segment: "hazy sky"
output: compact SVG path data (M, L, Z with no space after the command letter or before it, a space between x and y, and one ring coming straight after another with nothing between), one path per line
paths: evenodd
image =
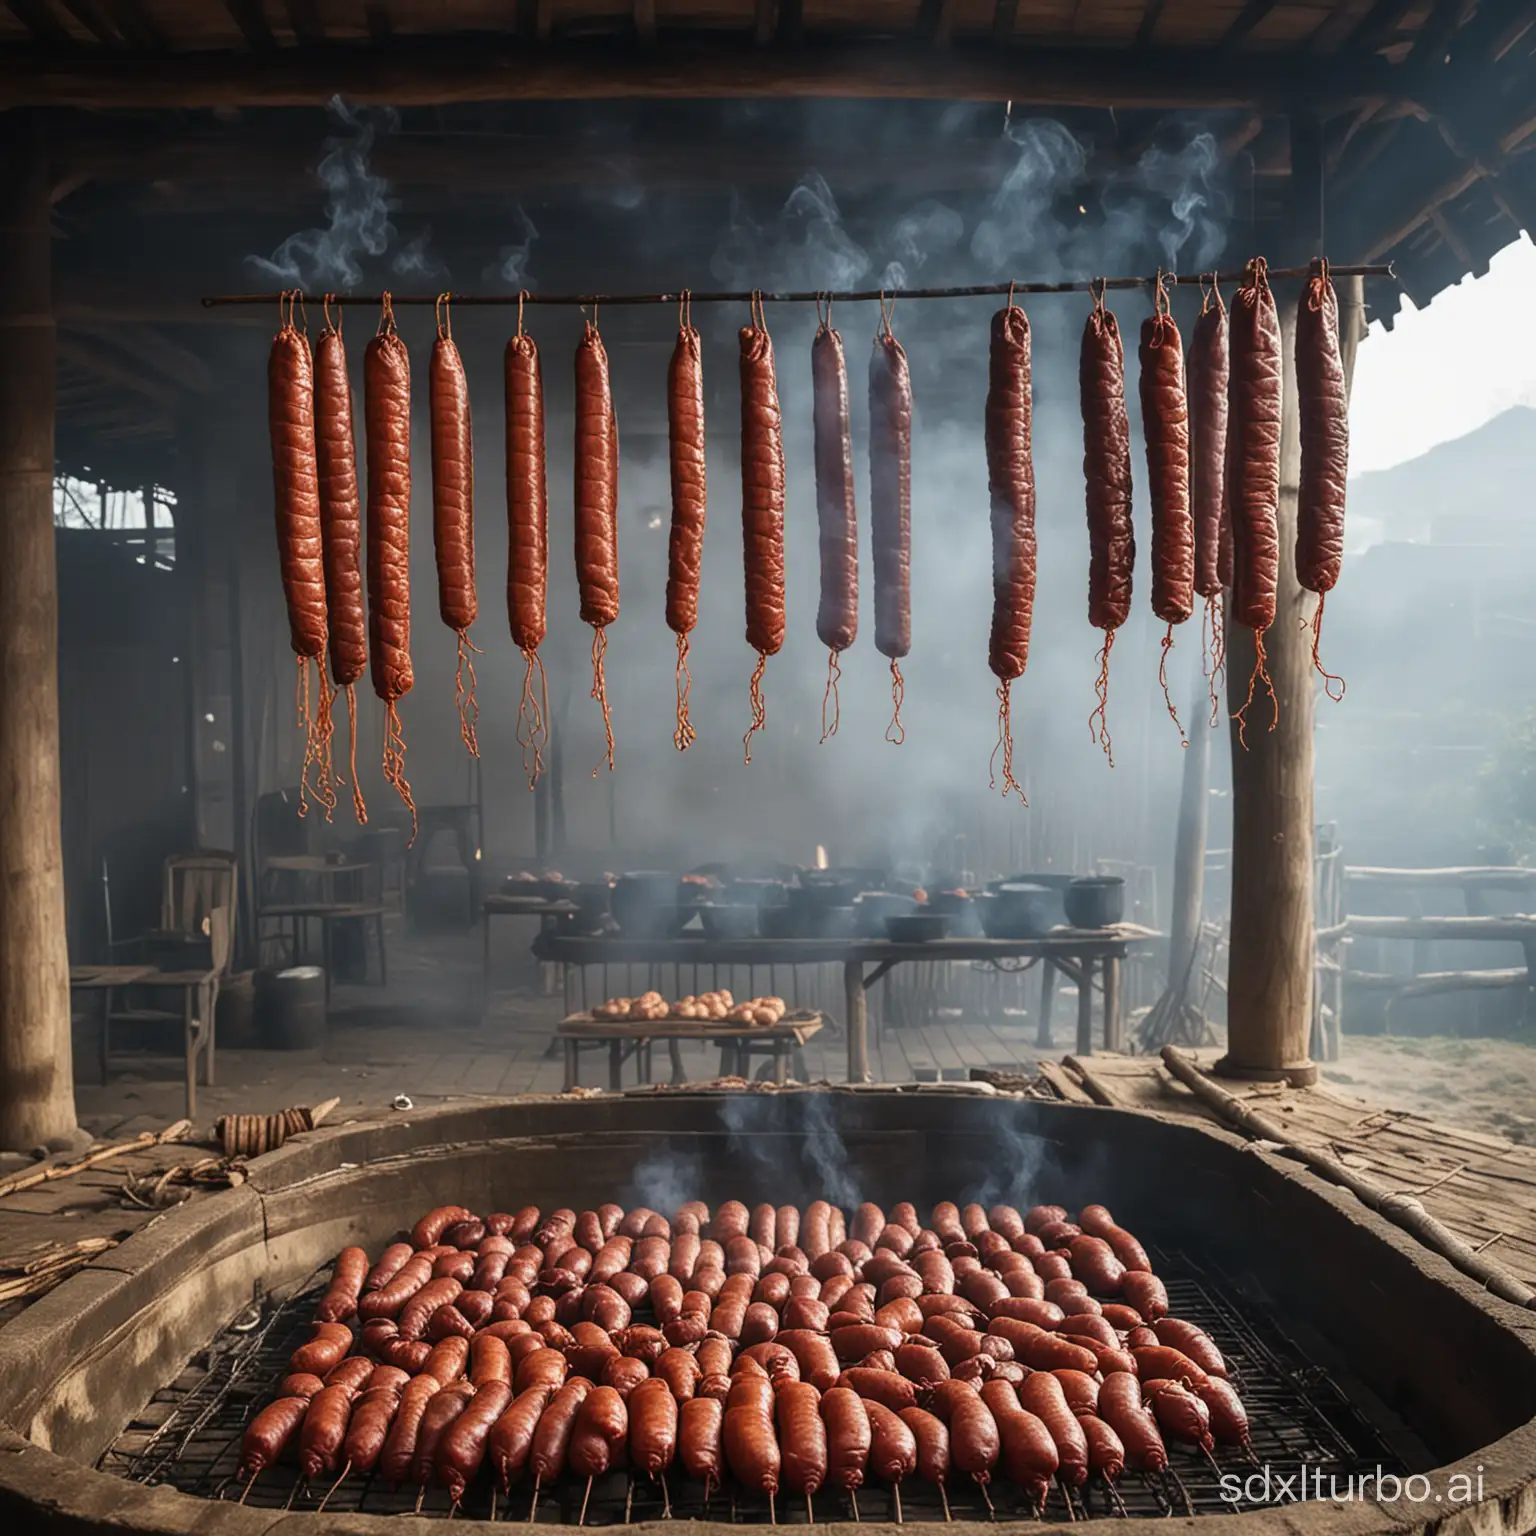
M1359 352L1352 389L1350 467L1354 473L1387 468L1417 456L1441 442L1462 436L1514 404L1536 404L1536 248L1526 236L1493 258L1488 273L1441 292L1425 310L1417 311L1406 299L1390 333L1375 323Z

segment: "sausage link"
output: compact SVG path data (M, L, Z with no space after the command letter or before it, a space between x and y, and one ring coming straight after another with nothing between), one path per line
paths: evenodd
M825 323L818 329L812 347L814 455L820 558L820 595L817 619L817 637L833 652L845 651L855 642L858 622L858 536L846 363L840 334ZM793 1234L779 1242L794 1242Z
M846 1387L834 1387L822 1395L820 1407L822 1420L826 1428L828 1476L836 1486L852 1490L862 1486L871 1444L871 1431L868 1414L858 1393Z
M1337 582L1342 564L1349 440L1348 393L1340 351L1338 300L1325 261L1315 259L1299 302L1296 330L1296 381L1299 410L1301 458L1294 568L1301 587L1325 595Z
M435 1208L422 1217L412 1230L411 1239L418 1252L437 1245L448 1228L461 1222L474 1220L474 1213L461 1205L446 1205Z
M1120 1292L1125 1272L1125 1268L1108 1242L1101 1238L1088 1235L1079 1235L1069 1238L1070 1259L1074 1277L1083 1281L1091 1292L1100 1295L1114 1295Z
M1167 1466L1167 1453L1155 1419L1142 1405L1140 1385L1135 1376L1117 1372L1106 1377L1100 1387L1098 1415L1115 1433L1123 1445L1126 1465L1133 1471L1156 1472Z
M737 1480L750 1490L772 1495L778 1489L781 1467L781 1453L773 1426L774 1390L766 1378L740 1375L733 1382L727 1402L723 1421L722 1440L727 1462Z
M1210 1430L1210 1410L1202 1399L1180 1381L1154 1379L1143 1382L1143 1395L1161 1430L1176 1439L1198 1445L1208 1452L1215 1446Z
M413 1256L415 1250L410 1243L400 1242L386 1248L379 1261L369 1272L362 1287L362 1294L368 1295L384 1288L396 1277Z
M403 1390L379 1460L380 1474L391 1487L399 1486L408 1477L417 1447L421 1420L428 1404L441 1390L441 1385L433 1377L423 1374L414 1377Z
M1055 1445L1062 1480L1079 1487L1086 1481L1089 1470L1089 1450L1086 1436L1068 1401L1061 1381L1051 1373L1037 1371L1028 1377L1016 1389L1021 1408L1036 1416L1045 1427Z
M348 1354L352 1341L351 1330L344 1324L329 1322L312 1323L312 1335L309 1341L295 1349L290 1357L289 1370L323 1376L336 1367Z
M669 569L666 593L666 622L678 636L685 636L695 627L707 509L704 398L702 378L701 338L698 331L686 322L681 325L668 370L669 457L672 504L669 543Z
M1178 1319L1162 1318L1153 1323L1153 1330L1159 1342L1180 1351L1208 1374L1215 1377L1224 1377L1228 1374L1226 1363L1220 1351L1207 1333L1195 1325Z
M308 1413L311 1399L305 1395L279 1398L262 1410L246 1429L243 1435L239 1477L251 1478L279 1460L298 1432Z
M752 720L743 743L749 763L751 738L764 724L761 681L765 658L780 651L785 633L784 517L786 472L772 342L765 326L753 323L739 332L742 430L741 453L746 633L747 642L759 655L751 686Z
M396 332L387 301L381 329L366 348L364 371L365 425L368 475L366 541L371 676L375 693L388 704L408 693L414 683L410 652L410 511L411 477L410 365L407 348ZM417 1240L418 1249L430 1245Z
M471 415L465 371L457 345L442 327L432 351L429 375L429 402L434 542L438 579L440 615L445 626L461 635L474 623L477 613L474 547L474 473Z
M445 1432L437 1446L435 1465L438 1480L446 1486L455 1505L461 1502L467 1487L478 1474L486 1458L490 1433L511 1401L511 1387L504 1379L494 1379L478 1386L468 1404Z
M377 1370L391 1368L377 1366L371 1359L362 1355L353 1355L344 1359L325 1376L323 1384L325 1388L338 1387L344 1389L354 1397L369 1384Z
M1021 677L1027 665L1037 569L1036 492L1032 457L1031 332L1025 312L1011 303L993 316L989 354L989 384L985 412L985 438L990 500L993 565L993 605L989 651L989 667L1001 683Z
M1112 1482L1123 1474L1126 1462L1125 1447L1116 1431L1095 1413L1081 1411L1077 1417L1087 1445L1088 1467L1090 1473L1099 1475Z
M1230 321L1230 360L1226 499L1232 531L1234 567L1233 614L1239 622L1260 633L1275 621L1278 575L1278 513L1283 374L1280 328L1263 258L1250 261L1233 304Z
M1006 1476L1037 1501L1042 1500L1059 1466L1058 1452L1050 1431L1038 1416L1021 1405L1016 1388L1009 1382L994 1379L982 1387L982 1401L991 1412L998 1427L1001 1463Z
M915 1471L918 1463L918 1447L914 1431L897 1412L880 1402L866 1399L863 1404L869 1423L871 1436L867 1462L870 1473L882 1483L898 1484Z
M946 1382L933 1389L931 1408L945 1422L949 1436L949 1452L954 1470L970 1475L978 1482L987 1483L1001 1452L1000 1432L993 1414L972 1386L956 1382Z
M594 1388L591 1382L582 1377L574 1377L556 1392L544 1409L534 1436L530 1462L538 1479L547 1483L565 1471L572 1434L580 1408L586 1397Z
M910 377L906 354L886 323L873 348L869 378L871 516L877 650L895 662L909 653L911 638L910 597L910 460L912 403Z
M442 1389L429 1400L421 1417L415 1453L411 1465L410 1477L413 1485L424 1488L437 1468L437 1453L442 1440L451 1427L466 1410L475 1391L470 1383L461 1381Z
M1133 1270L1128 1270L1121 1280L1121 1292L1126 1302L1151 1322L1166 1315L1169 1305L1166 1289L1161 1281L1155 1274Z
M539 1384L517 1394L492 1427L487 1439L486 1453L505 1492L525 1471L531 1455L536 1431L551 1394L548 1385Z
M879 1402L895 1412L916 1403L916 1390L911 1379L892 1370L879 1370L862 1367L854 1367L842 1372L836 1386L854 1391L859 1397Z
M369 1263L366 1251L356 1246L345 1248L338 1257L329 1286L317 1309L316 1319L325 1322L344 1322L356 1313L358 1299L369 1272Z
M273 341L268 364L269 425L273 458L276 529L292 650L303 659L321 657L328 641L321 508L318 477L312 357L307 339L286 319Z
M535 712L533 688L536 669L542 680L542 667L534 657L545 636L548 565L548 507L544 407L540 361L536 342L520 328L508 342L504 355L506 488L508 537L507 608L511 638L525 658L526 676L518 723L528 744L537 750L543 742L542 704ZM541 763L537 751L531 755L527 772L536 780Z
M1250 1444L1249 1424L1246 1411L1237 1393L1225 1379L1212 1378L1202 1386L1197 1386L1193 1389L1209 1411L1210 1427L1216 1441L1246 1447Z
M1089 618L1091 625L1109 632L1124 624L1130 613L1135 555L1130 438L1125 396L1123 352L1118 323L1099 295L1084 329L1080 358L1080 387L1084 434L1084 465L1087 493L1087 517L1090 545Z
M492 1381L504 1382L510 1386L513 1376L511 1359L507 1344L498 1336L478 1332L469 1340L469 1377L478 1388Z
M828 1440L820 1409L821 1397L816 1388L804 1382L786 1382L775 1393L774 1414L782 1458L781 1474L784 1487L792 1492L814 1495L825 1482L828 1469Z
M1204 1385L1209 1379L1208 1375L1195 1361L1176 1348L1165 1344L1152 1347L1140 1347L1131 1350L1138 1374L1144 1383L1157 1379L1167 1379L1194 1385Z
M667 1382L658 1377L638 1383L628 1398L629 1430L629 1458L633 1466L653 1478L666 1472L677 1454L679 1415L677 1400Z
M463 1288L460 1282L447 1276L430 1281L417 1292L401 1311L398 1321L400 1338L412 1342L421 1338L434 1311L455 1301Z
M544 1385L552 1391L560 1388L567 1378L568 1366L565 1356L560 1350L549 1348L538 1348L525 1355L516 1363L514 1375L515 1387L519 1395L536 1385Z
M346 687L361 679L367 665L367 628L362 587L362 526L356 468L351 393L344 343L340 331L327 324L314 354L314 417L327 621L332 678L338 686Z
M369 1387L358 1399L353 1409L342 1447L343 1460L361 1478L370 1475L378 1462L391 1424L400 1406L402 1390L391 1386Z
M1142 324L1139 351L1139 389L1147 460L1152 529L1151 549L1152 563L1151 600L1155 616L1168 625L1181 624L1192 615L1194 598L1194 531L1190 507L1189 425L1183 347L1179 329L1161 297L1158 310Z
M681 1404L679 1412L679 1457L688 1476L712 1486L720 1484L723 1471L722 1431L724 1411L721 1401L706 1397L694 1397Z
M1198 316L1191 339L1188 363L1191 493L1195 547L1195 590L1204 598L1218 598L1224 585L1220 562L1225 513L1225 487L1229 375L1228 324L1224 303L1214 285Z
M575 524L576 528L576 561L580 589L582 621L599 630L614 622L619 615L619 587L617 515L619 447L607 354L597 329L588 322L576 356Z
M596 1478L623 1464L630 1418L623 1398L614 1387L597 1386L586 1396L578 1412L569 1447L568 1460L570 1471L577 1477Z

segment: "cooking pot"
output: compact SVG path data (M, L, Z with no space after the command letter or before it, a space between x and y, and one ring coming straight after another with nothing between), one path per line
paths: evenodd
M886 918L905 915L916 912L918 904L911 896L888 892L875 892L867 891L860 894L854 903L856 932L862 937L880 939L887 937Z
M987 894L981 905L981 923L987 937L997 939L1024 939L1044 936L1056 924L1058 905L1055 893L1039 885L1007 882Z
M675 874L659 871L640 871L622 874L614 883L610 900L612 916L626 938L658 939L674 937L691 914L692 908L680 909L678 880Z
M1124 912L1124 879L1112 876L1098 876L1074 879L1063 894L1067 922L1076 928L1087 929L1106 928L1122 922Z

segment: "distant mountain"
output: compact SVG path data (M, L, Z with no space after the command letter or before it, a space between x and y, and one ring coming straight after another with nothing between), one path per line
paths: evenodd
M1383 540L1450 544L1536 544L1536 409L1517 405L1464 436L1439 445L1420 456L1388 470L1368 472L1350 480L1348 516Z

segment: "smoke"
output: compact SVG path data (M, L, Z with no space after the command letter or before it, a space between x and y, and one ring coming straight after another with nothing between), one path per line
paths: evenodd
M861 1203L861 1192L854 1180L849 1155L836 1124L830 1095L814 1092L798 1096L799 1103L803 1105L806 1135L805 1154L815 1170L819 1184L821 1196L833 1204L851 1211Z
M431 232L429 226L399 249L390 260L390 269L396 276L420 279L424 281L446 285L449 280L449 271L444 263L429 253L427 249Z
M845 230L836 200L824 177L812 169L801 178L777 214L765 224L756 224L742 196L733 193L729 225L717 244L709 265L712 274L724 283L737 288L846 289L855 286L871 270L872 258Z
M389 248L397 233L389 214L399 205L390 195L390 182L370 170L369 159L378 130L393 131L399 121L389 109L356 109L348 107L338 95L329 102L329 110L347 131L344 136L327 138L315 174L326 196L327 228L303 230L286 238L268 258L249 256L246 262L254 271L285 286L347 291L360 284L363 274L358 257L380 258Z
M964 219L958 212L935 200L926 199L896 219L886 242L892 252L881 279L881 287L899 289L908 286L910 277L934 258L947 256L959 246L965 231Z
M516 239L499 247L496 263L486 267L482 275L488 280L499 280L518 290L534 291L538 285L529 272L533 247L539 236L539 231L520 204L514 204L511 213L516 225Z
M1012 1205L1022 1211L1039 1202L1036 1197L1040 1191L1042 1174L1051 1165L1050 1144L1042 1138L1025 1134L1012 1127L1008 1118L999 1116L993 1125L987 1175L981 1184L964 1198L987 1207L1000 1203Z
M1050 281L1064 269L1063 253L1070 243L1068 231L1054 209L1058 198L1076 193L1086 178L1089 152L1062 124L1050 119L1031 119L1016 123L1010 121L1004 133L1017 149L1016 159L990 201L990 206L971 237L970 253L987 272L996 276L1023 265L1031 274Z
M631 1181L640 1203L669 1216L689 1200L697 1198L703 1186L704 1174L702 1159L696 1155L686 1155L669 1149L652 1153L635 1169Z
M1228 200L1211 185L1218 162L1218 149L1214 136L1202 131L1177 151L1170 152L1154 146L1145 152L1138 163L1137 174L1146 189L1169 200L1169 217L1158 230L1158 240L1170 269L1178 269L1181 253L1190 248L1185 270L1199 272L1212 268L1226 246L1224 219L1230 211Z

